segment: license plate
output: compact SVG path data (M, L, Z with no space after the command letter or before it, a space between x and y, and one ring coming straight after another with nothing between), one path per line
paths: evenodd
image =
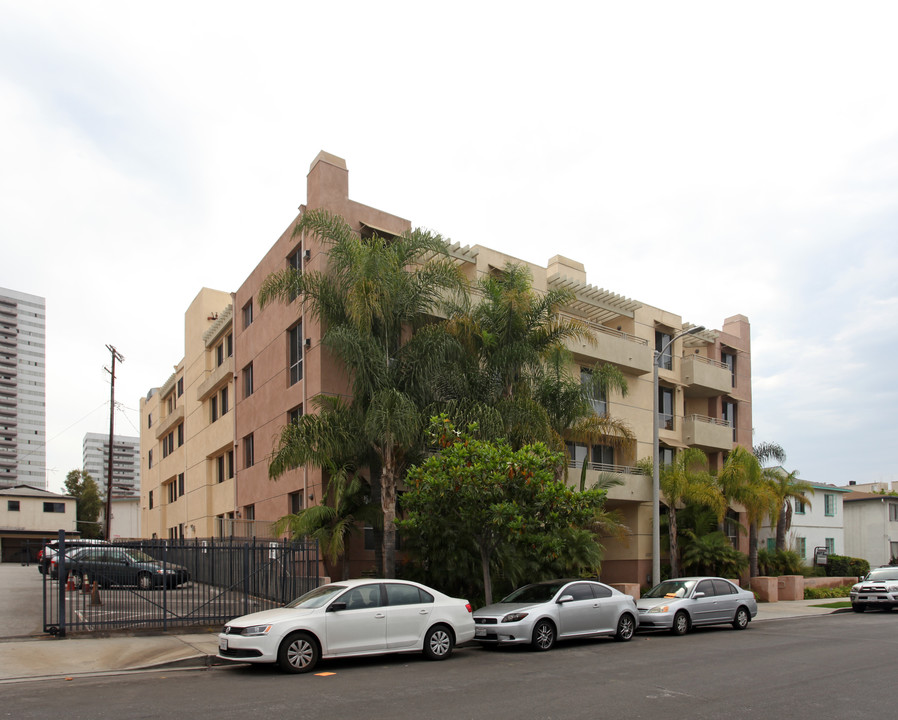
M225 652L228 648L228 640L225 638L220 638L219 641L219 649Z
M481 637L486 636L487 633L486 628L480 627L475 627L475 637Z

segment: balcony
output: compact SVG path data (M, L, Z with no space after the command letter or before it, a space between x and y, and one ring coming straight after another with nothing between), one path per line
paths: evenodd
M730 393L733 387L732 380L732 374L729 367L723 363L696 354L688 355L683 356L682 367L682 374L686 395L692 397L711 397Z
M731 450L733 446L733 429L729 422L701 415L690 415L684 419L684 440L688 445L698 447L704 450L713 452Z
M651 500L651 478L643 474L638 467L596 463L587 463L587 467L585 487L590 488L599 478L600 474L613 474L623 481L622 485L613 487L608 490L608 500L626 500L642 502L647 502ZM566 484L571 487L579 488L582 467L582 463L572 460L568 464L569 470Z
M579 355L583 355L599 361L613 364L625 371L637 374L652 373L653 351L649 346L647 340L598 324L581 320L589 329L597 339L595 344L578 340L568 340L566 344L569 350ZM576 319L562 314L561 319L567 320Z

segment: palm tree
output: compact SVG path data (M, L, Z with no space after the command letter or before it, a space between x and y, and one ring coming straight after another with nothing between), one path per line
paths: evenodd
M779 468L769 468L764 473L771 483L779 506L779 511L776 518L776 551L782 551L786 550L786 534L791 527L793 511L793 506L791 501L798 500L810 506L811 502L807 497L807 493L813 493L813 486L808 482L798 479L798 470L787 473Z
M271 275L264 281L259 297L261 306L274 300L290 302L299 295L304 308L322 323L322 344L345 365L352 383L351 399L339 412L321 423L320 429L331 436L314 438L285 428L268 471L274 479L301 458L325 468L322 449L353 435L351 446L357 448L356 464L371 467L375 493L379 491L383 520L383 576L395 576L396 487L408 463L422 447L424 420L421 409L445 352L446 336L438 327L426 324L449 293L463 289L463 278L447 253L447 246L441 237L422 230L410 230L397 237L361 239L342 218L319 209L305 212L294 227L293 235L315 234L328 249L327 270L298 273L291 268ZM321 407L324 414L337 405Z

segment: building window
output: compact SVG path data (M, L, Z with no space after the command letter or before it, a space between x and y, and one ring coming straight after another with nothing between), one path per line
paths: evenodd
M668 465L673 464L674 460L675 452L673 448L663 446L659 446L659 466Z
M891 560L898 560L898 542L890 542L890 552Z
M802 537L798 537L795 539L796 551L801 558L806 558L806 538Z
M216 458L216 481L219 483L223 482L227 479L233 478L234 474L233 449Z
M663 430L674 430L674 423L673 404L674 402L673 389L659 385L658 394L658 406L659 410L658 417L659 428Z
M178 475L178 497L185 495L185 476L183 472Z
M287 259L288 267L294 270L298 274L302 274L302 250L300 245ZM296 292L291 291L289 295L289 301L292 302L297 296Z
M722 419L729 424L733 432L733 438L735 441L736 425L736 403L729 401L724 401L722 404Z
M776 548L776 538L767 538L766 543L766 550L771 553L775 552Z
M364 528L364 550L371 551L375 550L375 539L374 530L373 526L366 524Z
M242 311L243 317L243 328L244 330L252 324L253 320L253 303L251 298L244 306Z
M222 342L217 345L215 349L216 363L216 367L219 367L223 364L225 356L224 353L224 343Z
M65 513L65 503L49 502L43 502L43 513Z
M672 370L672 342L671 344L672 335L665 332L656 330L655 335L655 351L658 358L657 362L659 369ZM660 351L666 346L663 353Z
M288 331L289 355L289 385L293 385L301 380L303 376L302 370L303 350L302 323L300 323Z
M174 479L166 484L167 491L168 503L170 504L175 502L177 498L177 487Z
M254 505L249 505L244 507L244 519L248 521L254 521L255 519Z
M215 423L219 417L218 398L217 395L213 395L210 399L210 422Z
M836 554L835 546L835 542L834 538L825 538L825 545L828 555L832 555Z
M252 395L254 390L253 379L253 363L251 362L243 369L244 391L244 397L247 398Z
M581 368L580 373L581 385L586 387L586 394L593 411L600 416L607 416L608 412L607 407L607 398L604 389L592 387L593 377L592 371L586 368Z
M731 375L731 381L732 387L736 387L736 357L735 353L723 352L721 354L721 361L729 368Z
M177 396L179 397L183 395L184 389L184 381L183 377L177 380Z
M20 501L16 500L8 500L8 505L7 509L11 512L20 512Z
M793 501L794 512L797 514L806 514L806 505L804 501L796 498Z
M152 426L152 413L148 413L148 426L146 427L151 428Z
M230 479L234 477L234 450L229 450L226 454L227 461L226 462L227 478Z
M245 467L248 468L254 465L254 437L252 433L245 437L243 442L244 446L244 453Z
M167 415L171 415L175 408L175 398L173 394L171 394L166 398L167 411Z
M592 462L595 464L613 466L615 462L613 447L604 445L592 445Z
M149 509L152 510L154 506L153 492L151 489L149 492Z
M302 496L302 492L293 492L288 495L289 501L289 513L296 515L303 509Z
M889 520L893 522L898 522L898 503L889 503Z
M303 414L303 407L304 406L300 405L288 411L287 418L288 423L293 424L297 424L302 416Z
M184 424L180 423L177 427L177 441L178 447L183 446L184 442Z
M228 388L224 387L220 392L220 411L222 416L228 412Z
M834 494L828 493L824 495L824 503L825 515L831 517L836 515L836 499Z
M228 333L225 339L224 343L225 347L226 357L233 357L233 338L232 333Z
M153 450L149 448L148 453L148 468L152 469L153 465Z

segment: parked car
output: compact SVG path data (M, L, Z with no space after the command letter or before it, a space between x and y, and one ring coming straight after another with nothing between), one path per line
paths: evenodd
M161 586L174 587L190 581L190 575L186 568L179 565L164 563L137 549L111 546L83 547L73 552L67 561L76 586L80 586L85 576L89 582L96 582L102 586L121 585L136 585L142 590L150 590Z
M41 574L49 573L51 578L56 579L57 573L59 545L59 540L48 543L38 554L38 569ZM109 544L106 540L98 539L74 538L65 542L67 561L76 550L86 546L96 545L100 544L105 545Z
M324 658L420 651L430 660L444 660L450 655L455 645L469 641L474 634L471 606L466 600L449 597L433 589L413 582L398 580L357 579L329 584L308 592L283 607L242 616L228 622L219 636L219 657L257 663L277 663L285 671L296 673L310 672Z
M863 612L869 608L882 608L888 610L898 605L898 566L882 566L871 570L860 582L852 586L849 595L852 607L855 612Z
M498 602L474 611L475 641L487 645L530 644L535 650L544 651L551 649L557 640L606 635L625 642L632 637L639 622L639 615L633 598L597 581L579 580L554 580L523 586Z
M753 593L743 589L726 579L715 577L685 577L665 581L648 591L636 602L640 617L640 629L666 629L677 635L684 635L694 626L729 623L737 630L745 629L757 613L757 604Z

